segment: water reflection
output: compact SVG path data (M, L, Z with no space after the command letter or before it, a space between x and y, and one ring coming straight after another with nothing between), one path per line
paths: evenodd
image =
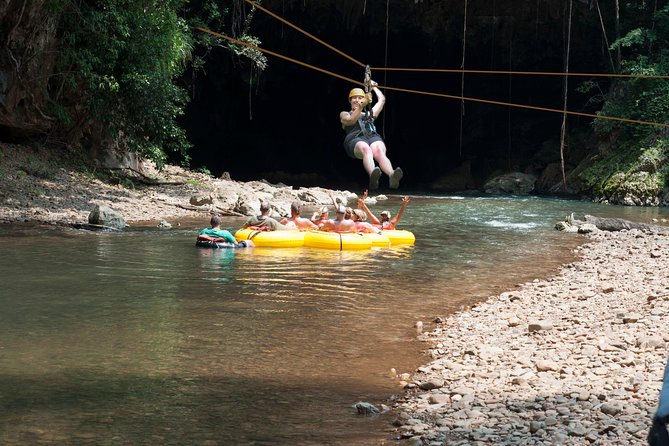
M417 235L416 246L356 252L342 252L302 248L215 250L194 248L194 237L204 220L169 231L139 228L120 234L62 232L39 228L0 229L0 410L0 442L7 444L198 444L378 444L388 437L391 417L358 418L350 406L360 400L379 402L398 390L388 375L390 367L409 372L426 359L419 356L424 347L416 343L413 323L420 319L429 327L433 319L527 280L553 273L559 264L571 259L571 249L583 240L581 236L554 232L552 225L572 212L646 220L665 215L663 210L641 210L632 216L627 209L556 200L473 197L414 197L401 223ZM393 197L382 208L397 209L400 198ZM231 218L227 223L232 228L240 222Z

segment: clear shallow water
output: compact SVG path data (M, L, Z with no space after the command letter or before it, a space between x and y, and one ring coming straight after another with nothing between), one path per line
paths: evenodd
M572 257L571 249L584 240L580 236L553 231L554 223L570 213L620 217L643 222L669 217L666 210L610 207L575 201L529 198L449 197L414 197L400 226L417 234L416 246L358 253L300 249L205 250L194 247L195 234L207 221L184 221L177 229L136 228L121 234L53 230L48 228L0 227L0 444L251 444L255 445L390 444L392 414L371 418L358 417L350 406L359 400L381 403L400 391L388 376L391 366L404 373L425 362L412 324L420 319L429 327L433 319L528 280L548 276ZM397 196L383 206L394 212L400 205ZM242 220L230 218L223 225L237 228Z

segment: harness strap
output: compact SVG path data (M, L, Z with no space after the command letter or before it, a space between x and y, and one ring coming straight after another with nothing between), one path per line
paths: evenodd
M365 114L358 120L358 124L364 137L369 138L372 133L376 133L376 129L373 123L373 113L365 112Z

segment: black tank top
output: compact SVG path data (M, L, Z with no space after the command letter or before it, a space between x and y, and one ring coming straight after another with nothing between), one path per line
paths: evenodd
M358 120L354 125L348 126L343 125L343 128L346 133L346 140L357 137L363 136L367 138L376 133L376 129L373 123L374 118L368 119L361 115Z

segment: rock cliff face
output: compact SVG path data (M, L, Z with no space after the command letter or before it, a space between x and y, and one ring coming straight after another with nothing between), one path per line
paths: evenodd
M20 139L48 131L56 120L47 113L50 101L48 85L50 77L54 71L57 56L56 33L57 20L45 5L44 0L0 0L0 34L3 38L0 54L0 128L7 138Z

